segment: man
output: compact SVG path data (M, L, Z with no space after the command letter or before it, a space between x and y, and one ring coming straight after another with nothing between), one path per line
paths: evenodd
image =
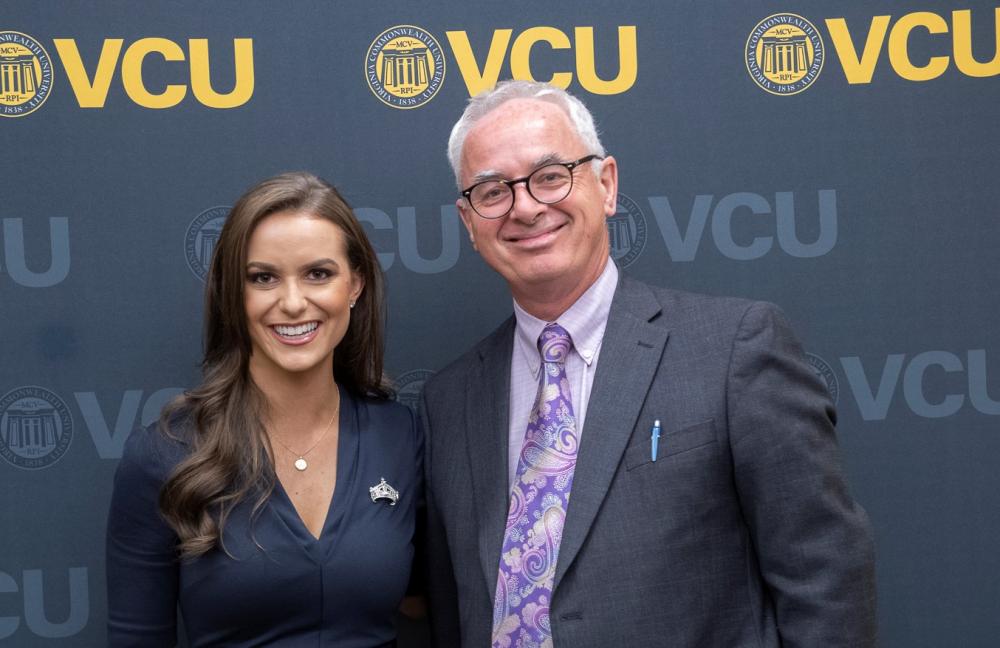
M449 156L462 195L456 204L476 250L508 283L514 300L514 316L425 385L421 418L427 437L428 562L432 627L439 646L662 646L699 648L872 646L875 640L873 545L866 515L849 497L837 455L832 404L781 313L772 304L710 297L651 287L621 275L610 258L605 219L616 212L617 165L604 151L587 108L562 90L534 82L509 82L473 99L450 135Z

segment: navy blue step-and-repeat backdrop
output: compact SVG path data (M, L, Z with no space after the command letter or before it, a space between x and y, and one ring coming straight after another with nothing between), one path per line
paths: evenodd
M627 272L653 284L777 301L791 318L838 405L840 442L854 494L870 512L877 539L881 644L888 647L995 646L1000 636L1000 296L997 285L1000 238L1000 9L995 1L880 0L871 2L502 2L64 2L15 0L0 8L0 362L0 643L21 646L101 646L105 640L104 529L112 476L126 436L136 425L154 420L165 401L199 380L201 297L206 264L229 205L252 183L283 170L309 169L337 184L366 225L389 281L388 363L404 402L413 404L424 380L494 327L512 309L505 287L471 249L454 207L455 187L444 153L447 135L468 97L504 78L535 78L566 86L590 106L621 171L619 212L608 221L613 255Z

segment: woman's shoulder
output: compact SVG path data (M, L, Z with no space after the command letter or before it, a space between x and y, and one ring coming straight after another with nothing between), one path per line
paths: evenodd
M177 413L166 419L158 419L149 424L135 429L129 436L125 443L121 460L118 468L119 478L153 479L157 481L164 481L173 470L190 452L190 441L193 429L188 416L184 413Z
M408 420L413 418L412 410L399 402L390 398L378 398L366 396L357 398L359 405L367 409L371 416L396 421Z
M358 418L362 426L362 433L383 435L397 442L403 437L410 439L417 447L421 444L416 417L412 409L394 400L388 398L354 397L358 408L363 414Z

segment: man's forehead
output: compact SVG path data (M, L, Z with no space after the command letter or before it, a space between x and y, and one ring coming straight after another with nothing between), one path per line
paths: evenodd
M554 103L534 98L517 98L509 100L498 106L479 119L473 128L471 132L510 125L517 125L533 121L542 121L554 127L558 124L567 126L571 125L569 117L563 109Z
M514 155L529 160L545 158L554 155L558 157L573 153L578 148L579 138L567 114L558 105L535 99L513 99L499 106L485 115L470 130L463 145L462 157L464 174L493 175L494 157ZM470 162L473 167L489 166L490 168L470 168Z

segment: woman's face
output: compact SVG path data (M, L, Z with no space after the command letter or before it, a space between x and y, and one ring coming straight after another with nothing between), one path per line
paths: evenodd
M326 219L299 212L280 212L266 217L257 225L248 243L245 285L245 309L252 343L251 372L257 382L302 377L313 371L331 374L334 350L346 333L350 317L350 305L361 293L364 281L350 267L344 235L339 227Z

